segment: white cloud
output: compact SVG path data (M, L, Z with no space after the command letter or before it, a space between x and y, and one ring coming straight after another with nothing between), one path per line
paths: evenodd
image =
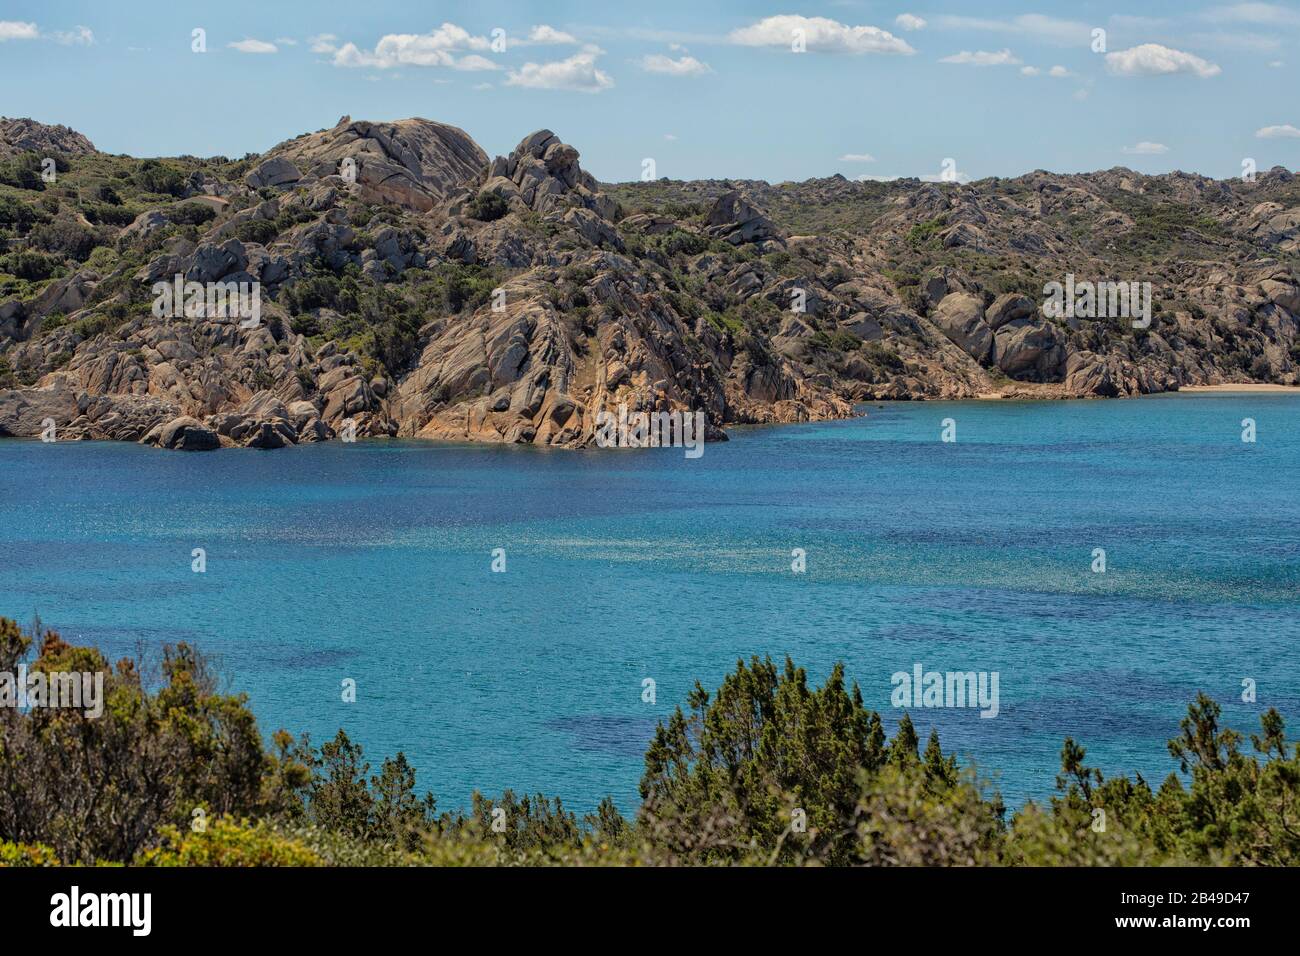
M1050 68L1048 75L1054 78L1064 78L1071 75L1069 71L1063 66L1059 65L1055 65Z
M475 54L469 54L458 59L452 65L454 69L465 71L476 71L495 70L499 69L498 65L486 58Z
M95 41L93 33L89 28L79 24L71 31L56 31L50 35L53 40L62 45L69 45L92 46Z
M0 20L0 42L11 40L23 40L36 39L40 36L36 23L14 21L8 21Z
M320 34L308 38L311 52L321 54L328 54L336 52L337 48L337 36L333 34Z
M1261 25L1288 26L1300 25L1300 12L1274 4L1251 2L1222 6L1209 9L1203 14L1204 18L1213 22L1231 22Z
M921 17L908 13L899 14L895 19L896 25L905 30L912 31L922 30L926 27L927 21Z
M670 133L664 133L663 138L667 141L676 141L678 137L674 134Z
M1160 155L1168 152L1169 148L1163 144L1147 141L1142 141L1133 146L1126 146L1122 148L1122 152L1133 155Z
M989 66L1017 65L1023 61L1013 55L1009 49L1005 49L996 52L978 51L964 51L941 59L940 62L946 63L984 67Z
M1258 138L1264 139L1281 138L1300 138L1300 129L1290 124L1276 125L1264 127L1258 130L1254 135Z
M229 43L227 46L245 54L273 54L278 52L277 46L272 43L255 39L245 39L243 40Z
M711 73L712 69L706 64L691 56L683 56L675 60L663 54L653 54L642 57L638 62L641 68L647 72L664 74L676 76L696 76Z
M334 50L325 48L333 45L333 38L314 45L323 48L318 52L332 52L334 65L342 67L360 67L388 69L400 66L441 67L470 71L499 69L497 65L483 56L464 52L490 50L491 42L487 37L472 35L462 28L452 23L445 23L426 34L388 34L380 38L373 51L363 51L350 42Z
M946 15L935 18L934 22L941 28L1005 33L1024 36L1045 42L1063 46L1086 46L1090 43L1092 26L1085 23L1055 18L1039 14L1025 14L1004 20Z
M507 85L539 89L565 90L590 93L598 93L614 86L614 82L610 76L596 67L594 53L582 52L563 60L541 64L529 62L524 64L519 70L508 72L506 81Z
M1143 76L1170 75L1180 73L1192 73L1201 78L1210 78L1222 72L1220 67L1193 54L1173 49L1155 43L1147 43L1125 50L1106 54L1106 65L1109 72L1123 76Z
M1027 76L1038 76L1042 71L1038 68L1033 66L1023 66L1020 71L1021 74Z
M865 153L849 153L839 156L839 162L862 162L866 163L875 162L875 156Z
M298 46L298 40L291 38L281 37L277 37L274 42L278 45L283 46Z
M476 91L485 91L494 88L494 84L487 82L475 84L471 88Z
M543 45L575 45L579 43L576 37L565 32L557 30L551 26L543 24L534 26L529 34L526 42L530 44Z
M1280 68L1284 66L1284 61L1277 60L1269 62L1268 66L1271 68Z
M769 46L790 49L797 31L801 31L808 51L815 52L861 54L870 53L895 54L912 54L916 51L904 41L874 26L849 26L827 18L796 15L780 15L765 18L750 26L732 31L729 37L731 43L746 46Z

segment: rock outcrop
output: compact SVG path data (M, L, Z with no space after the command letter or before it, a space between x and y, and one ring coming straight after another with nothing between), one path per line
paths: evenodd
M734 245L780 239L780 234L775 224L757 208L738 190L733 190L719 196L705 218L705 231L709 235Z
M389 202L424 213L432 209L438 202L476 178L487 163L487 156L468 135L456 127L421 119L411 119L385 123L354 121L345 115L334 128L300 137L275 148L251 174L250 182L277 188L299 182L305 173L322 180L337 175L342 185L354 185L364 200L377 203Z
M90 140L80 133L62 125L46 125L27 118L0 118L0 159L27 152L35 153L43 157L56 155L65 156L83 156L93 154L96 150Z
M192 451L212 450L220 447L220 441L217 433L191 417L181 416L162 424L157 425L141 439L142 443L173 450Z

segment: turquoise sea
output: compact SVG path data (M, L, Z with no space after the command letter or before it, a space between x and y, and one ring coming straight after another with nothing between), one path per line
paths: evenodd
M98 644L114 659L143 647L188 639L218 658L232 688L248 692L263 730L309 731L317 743L343 726L373 761L403 749L443 809L466 805L471 791L546 791L582 812L610 793L625 812L635 808L645 743L697 679L711 689L740 656L789 654L819 682L838 659L891 729L901 712L891 706L891 674L912 669L999 672L1000 714L983 720L975 709L914 709L914 720L993 778L1010 804L1051 794L1062 738L1073 735L1106 772L1139 770L1155 784L1175 768L1164 747L1198 689L1223 702L1227 722L1249 733L1269 705L1300 725L1300 395L1220 394L1080 402L872 404L863 418L835 423L739 429L692 461L678 449L568 451L395 442L332 443L268 452L169 453L126 444L0 441L0 613L27 623L36 614L71 641ZM940 442L943 418L956 420L957 442ZM1241 701L1243 679L1256 681L1258 703ZM805 549L807 572L792 573L792 549ZM206 573L191 571L192 549L206 550ZM357 681L356 703L341 701L345 678ZM495 548L506 549L506 573L491 571ZM1256 421L1257 441L1241 441L1244 418ZM1106 572L1092 571L1094 548L1106 549ZM655 680L655 703L643 702L644 678Z

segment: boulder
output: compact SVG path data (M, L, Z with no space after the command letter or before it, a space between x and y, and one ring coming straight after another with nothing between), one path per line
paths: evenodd
M276 449L286 447L297 443L297 432L287 421L277 420L256 422L253 427L243 438L243 443L246 447L264 449Z
M1300 286L1273 278L1260 281L1260 287L1264 295L1272 302L1286 309L1296 315L1300 315Z
M853 314L847 319L840 322L840 328L866 341L880 341L883 337L883 329L877 320L865 312L858 312Z
M775 224L738 190L730 190L719 197L712 206L706 218L705 229L708 235L735 245L782 238Z
M996 330L1006 323L1016 320L1029 318L1037 311L1038 305L1032 300L1025 296L1008 292L996 298L986 311L985 316L985 321L991 329Z
M217 433L194 418L185 415L155 426L141 439L141 443L172 450L193 451L213 450L220 447L220 439Z
M297 182L302 178L302 174L294 164L287 159L277 156L264 161L247 174L245 178L246 183L253 189L272 188L290 185Z
M230 239L218 246L210 243L201 244L190 258L185 274L186 280L205 283L218 281L234 273L244 271L248 264L248 258L242 243L236 239Z
M1066 353L1060 334L1052 324L1044 320L1035 321L1027 318L1019 318L1003 324L996 330L991 357L993 362L1011 378L1045 381L1059 380Z
M978 362L985 363L989 358L993 342L993 334L985 320L985 313L982 300L979 296L965 292L945 295L930 318L950 340Z
M48 388L0 390L0 437L35 437L41 435L46 419L52 419L58 427L66 426L80 414L76 394L64 386L53 386Z

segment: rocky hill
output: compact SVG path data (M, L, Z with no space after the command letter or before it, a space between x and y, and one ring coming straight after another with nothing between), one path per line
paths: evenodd
M1300 185L1282 168L1242 183L1176 173L1152 178L1123 169L1069 176L1044 173L972 183L854 182L838 177L783 184L731 181L600 184L580 167L578 151L545 129L525 137L509 155L490 158L460 129L418 118L378 124L342 118L336 126L284 142L259 157L147 160L101 154L73 131L15 119L0 129L0 435L34 436L53 418L60 437L142 440L168 447L278 446L350 433L573 446L591 443L600 410L705 410L713 439L732 423L791 422L849 416L864 399L1118 396L1225 382L1296 383L1300 349ZM1044 285L1084 280L1151 284L1151 322L1043 314ZM157 289L178 277L195 284L259 284L258 318L159 311ZM55 182L34 175L47 155L57 161Z
M0 116L0 159L8 159L24 153L33 152L43 157L58 155L63 156L84 156L95 152L95 147L85 136L65 126L50 126L25 118L11 119Z

